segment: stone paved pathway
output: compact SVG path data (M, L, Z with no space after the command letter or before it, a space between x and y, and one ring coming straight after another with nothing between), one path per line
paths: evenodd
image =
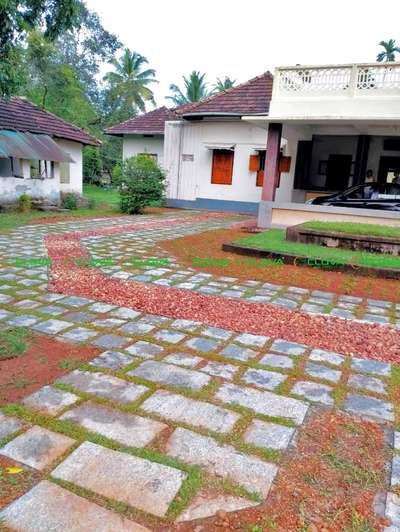
M117 218L25 227L0 238L0 326L19 325L67 341L97 346L104 350L98 357L26 398L20 410L0 412L0 454L12 458L24 466L42 471L48 477L0 513L4 524L22 531L151 530L159 523L190 520L253 506L266 499L285 451L295 444L297 432L315 409L334 406L355 415L387 424L395 449L390 487L396 488L400 483L400 432L393 433L396 410L389 397L389 383L396 368L390 364L357 358L268 337L207 326L200 322L150 315L85 298L51 293L47 290L47 267L38 265L38 258L46 259L43 237L50 233L78 231L132 224L132 218ZM134 257L154 258L154 245L161 240L230 225L233 219L221 218L179 226L140 230L131 233L85 238L83 242L106 275L259 302L268 302L286 307L400 326L400 305L301 289L203 274L181 266L170 256L165 264L136 269L125 265ZM387 497L386 513L392 520L390 531L400 530L400 501L395 489ZM198 486L199 474L218 486L218 495ZM117 512L120 508L129 508L129 520ZM111 257L117 265L104 267L104 261ZM167 258L160 250L157 258Z

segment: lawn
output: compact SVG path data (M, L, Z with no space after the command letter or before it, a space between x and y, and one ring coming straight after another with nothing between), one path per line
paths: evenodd
M312 230L334 232L364 236L390 237L391 238L400 238L400 227L387 226L383 225L369 224L345 222L333 222L311 221L303 224L303 227Z
M286 234L285 230L275 229L271 230L239 239L234 243L243 245L273 252L294 255L302 258L328 260L340 264L351 264L374 268L385 268L400 269L400 257L389 255L378 254L362 251L357 251L335 248L330 248L313 244L306 244L287 241L285 238Z
M84 184L83 189L83 195L90 200L94 200L97 206L102 205L107 208L113 207L117 209L119 206L120 197L119 192L115 189L107 189L94 185L88 184Z

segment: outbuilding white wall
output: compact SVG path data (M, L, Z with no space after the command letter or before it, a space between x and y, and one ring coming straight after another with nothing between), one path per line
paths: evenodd
M167 122L165 138L165 166L169 183L168 192L168 198L191 201L198 199L206 199L258 203L261 197L261 187L256 187L256 172L249 172L249 159L251 154L257 154L257 149L266 149L267 133L265 129L247 123L239 119L234 121L214 121L184 122L180 124L176 122ZM214 144L235 145L232 185L220 185L211 183L212 160L213 150L206 148L207 144Z
M164 158L164 136L160 135L149 137L141 135L124 135L123 140L123 159L126 159L141 153L157 154L157 161L160 166L163 166Z
M62 139L55 140L60 147L60 148L71 156L74 162L70 163L70 183L60 183L60 192L74 192L82 195L83 185L83 175L82 144L75 142Z

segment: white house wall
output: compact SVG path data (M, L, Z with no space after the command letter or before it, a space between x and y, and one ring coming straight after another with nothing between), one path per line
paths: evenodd
M160 166L163 166L164 160L164 136L160 135L152 137L144 137L141 135L124 135L123 140L123 159L129 158L141 153L157 154L157 161Z
M82 195L83 187L83 171L82 148L82 144L75 142L62 139L57 139L56 141L60 148L71 156L74 162L70 163L70 183L60 183L60 192L74 192Z

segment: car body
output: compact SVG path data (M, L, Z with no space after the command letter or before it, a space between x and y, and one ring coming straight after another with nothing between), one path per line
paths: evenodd
M400 211L400 183L382 183L372 182L353 186L343 191L333 194L324 196L320 196L308 201L307 204L320 205L326 205L338 207L360 208L381 210Z

